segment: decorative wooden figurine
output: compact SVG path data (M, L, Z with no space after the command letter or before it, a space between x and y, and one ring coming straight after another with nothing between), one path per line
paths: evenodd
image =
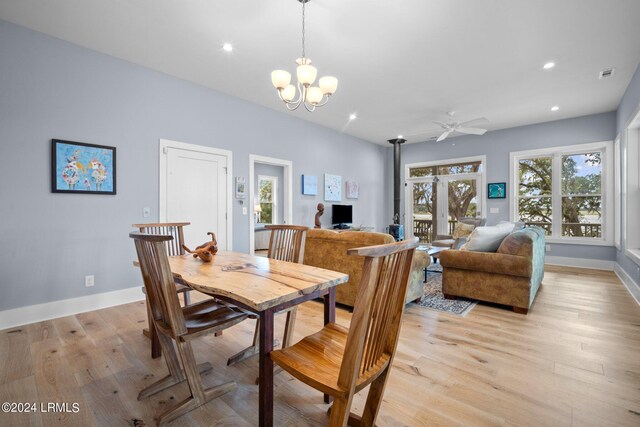
M322 203L318 203L317 208L318 211L315 216L315 224L314 228L316 229L320 229L321 227L320 217L323 215L324 211L324 204Z
M212 232L208 232L207 235L210 235L212 240L211 242L207 242L203 244L196 247L194 251L191 251L186 245L182 245L183 249L187 252L194 255L192 256L195 258L199 257L203 262L209 262L212 260L212 256L218 252L217 242L215 234Z

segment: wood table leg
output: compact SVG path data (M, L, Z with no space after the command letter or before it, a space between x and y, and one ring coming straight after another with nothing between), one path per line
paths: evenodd
M328 293L324 297L324 324L333 323L335 322L335 313L336 291L336 287L331 287ZM333 398L327 394L324 394L324 402L328 404L332 403Z
M273 349L274 319L274 313L272 309L268 309L260 313L260 318L259 361L259 427L273 427L273 362L269 354Z

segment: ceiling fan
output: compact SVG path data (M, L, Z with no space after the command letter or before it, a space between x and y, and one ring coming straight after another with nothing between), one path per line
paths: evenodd
M478 135L482 135L487 132L487 129L467 126L474 122L482 121L489 122L486 118L482 117L471 120L463 122L459 122L453 121L446 123L438 121L433 122L441 127L445 131L436 139L436 143L442 141L448 137L451 133L456 132L466 134ZM454 116L454 112L448 112L447 114L452 120Z

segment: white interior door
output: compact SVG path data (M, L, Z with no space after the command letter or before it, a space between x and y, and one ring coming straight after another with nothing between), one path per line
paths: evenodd
M168 146L162 150L165 160L165 186L161 185L161 208L160 217L162 222L191 222L190 226L184 228L185 244L191 248L203 243L209 239L206 233L210 231L216 234L219 250L230 250L228 219L227 211L229 203L229 193L228 156L209 152L208 147L202 147L205 151ZM164 201L162 196L164 190Z

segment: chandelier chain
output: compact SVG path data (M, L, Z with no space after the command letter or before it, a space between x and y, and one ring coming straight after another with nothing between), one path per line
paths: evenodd
M305 58L305 11L305 7L306 1L303 0L302 3L302 58Z

